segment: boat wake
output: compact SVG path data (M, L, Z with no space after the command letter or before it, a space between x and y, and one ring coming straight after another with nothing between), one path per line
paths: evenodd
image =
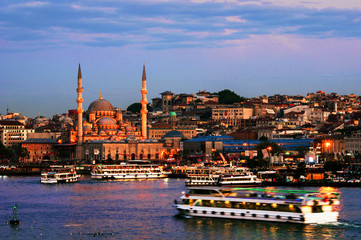
M65 224L64 227L79 227L83 226L83 224Z
M318 224L318 226L323 226L333 228L361 228L361 223L358 223L343 221L340 222L324 224Z

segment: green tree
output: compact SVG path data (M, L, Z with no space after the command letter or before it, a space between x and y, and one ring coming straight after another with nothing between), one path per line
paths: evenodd
M245 100L244 97L240 97L239 95L228 89L226 89L214 94L219 95L219 103L224 104L231 104L235 103L242 102Z
M141 103L135 103L131 104L129 107L128 105L127 111L129 111L133 113L140 113L140 111L142 107Z

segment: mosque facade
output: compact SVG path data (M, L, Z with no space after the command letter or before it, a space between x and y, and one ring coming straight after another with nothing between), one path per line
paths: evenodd
M82 160L102 162L107 161L116 161L140 159L149 160L157 160L161 159L163 148L163 143L152 139L147 139L147 111L146 107L147 101L146 96L147 92L146 87L146 80L145 67L143 64L142 85L141 93L142 95L141 105L142 103L142 112L141 110L142 122L141 127L135 127L129 122L123 120L122 111L118 108L113 107L111 103L103 98L100 91L100 98L91 103L85 112L82 106L83 100L82 91L83 93L81 68L79 62L78 77L78 84L77 91L78 95L76 100L78 105L77 111L78 121L76 127L70 131L69 139L64 141L76 144L76 148L75 159Z

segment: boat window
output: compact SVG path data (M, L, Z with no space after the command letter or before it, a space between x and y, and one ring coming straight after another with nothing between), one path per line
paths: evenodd
M317 213L324 212L322 210L322 206L312 206L312 211L313 213Z
M198 199L195 203L194 205L197 206L202 206L202 200L200 199Z
M216 207L224 208L225 206L225 205L224 201L216 201L215 204Z

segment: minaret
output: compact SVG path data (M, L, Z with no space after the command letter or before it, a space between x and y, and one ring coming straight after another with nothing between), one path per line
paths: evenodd
M76 156L76 160L80 160L83 159L83 125L82 127L83 119L82 120L83 112L84 111L82 105L83 101L82 94L83 90L82 83L82 76L81 72L80 61L79 60L78 77L78 86L76 90L78 94L76 101L78 105L77 108L78 117L77 132L77 137Z
M142 84L141 95L142 93L142 98L141 103L142 107L141 111L142 121L142 138L143 140L147 139L147 112L148 114L147 106L148 100L147 102L146 96L147 92L146 85L146 77L145 68L145 64L143 64Z

